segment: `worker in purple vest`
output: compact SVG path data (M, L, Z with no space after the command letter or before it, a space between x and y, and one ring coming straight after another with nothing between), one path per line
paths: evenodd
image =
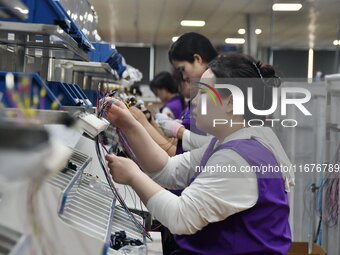
M174 80L172 76L169 72L159 72L150 83L150 88L156 96L160 98L160 100L165 104L160 108L160 112L168 116L173 119L179 119L182 113L186 106L185 101L182 95L178 93L178 87Z
M141 111L134 107L130 109L135 118L140 122L157 144L171 156L177 155L194 148L198 148L210 141L211 136L206 137L205 133L196 128L195 121L191 116L191 112L190 101L177 120L173 120L166 115L161 120L157 118L158 126L153 120L150 124ZM170 62L175 69L174 76L175 82L179 87L179 91L182 96L190 100L191 93L190 80L198 80L206 70L208 63L217 56L217 52L207 37L197 33L191 32L184 34L174 43L171 46L168 53ZM183 125L186 129L185 131L177 132ZM171 139L168 138L173 137L177 139L177 144ZM157 114L157 117L161 114Z
M206 70L209 63L211 61L217 56L217 52L207 37L200 34L192 32L184 34L178 38L178 40L171 45L168 54L170 62L177 72L175 72L176 81L180 86L184 97L191 99L194 95L197 88L196 84L199 79ZM185 151L200 147L210 141L210 137L205 135L207 134L196 127L196 121L191 115L192 108L189 101L188 105L180 118L181 122L173 121L164 118L158 119L159 126L167 136L177 138L179 142L178 144L176 153L179 154ZM186 128L186 132L183 131L177 132L182 125ZM185 89L189 86L189 90Z
M288 193L294 182L293 173L282 171L262 171L264 166L274 169L291 164L277 137L270 127L251 127L242 124L251 119L262 119L266 117L254 115L247 107L247 88L253 88L253 106L260 111L270 108L273 86L279 85L273 67L261 64L248 56L236 53L232 53L217 58L209 64L209 68L201 78L201 82L212 85L221 83L220 78L228 78L227 82L237 87L243 92L245 99L245 111L243 115L233 114L233 106L237 97L226 90L218 90L223 104L216 106L213 99L203 95L207 92L203 90L192 100L195 107L193 113L196 117L198 128L214 136L210 143L199 148L170 158L151 138L143 127L132 115L122 102L117 102L111 106L107 116L108 120L123 131L144 172L131 160L113 155L106 156L113 178L116 182L129 185L136 191L152 215L176 235L176 241L180 248L172 254L229 255L286 255L291 246L291 233L288 221L289 213ZM228 120L240 124L231 125L213 125L215 118ZM180 197L165 189L184 189ZM202 105L206 108L208 114L201 114L199 110ZM257 171L243 170L245 169L257 169Z

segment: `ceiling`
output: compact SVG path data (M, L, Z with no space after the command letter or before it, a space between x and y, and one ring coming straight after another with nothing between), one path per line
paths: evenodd
M170 45L172 36L177 36L187 32L194 31L204 34L216 45L223 44L226 37L243 37L237 34L238 28L245 28L245 17L247 13L255 16L257 27L262 29L262 34L258 36L258 43L262 46L269 46L272 41L273 48L306 48L310 47L328 49L334 48L333 42L337 37L337 32L340 25L340 0L315 0L303 1L303 8L298 12L275 13L273 17L273 35L271 40L270 31L272 16L271 8L273 1L269 0L142 0L90 0L99 16L98 31L103 40L115 43L121 42L130 43L143 43L159 45ZM190 28L180 27L180 21L184 19L198 19L207 21L203 28Z

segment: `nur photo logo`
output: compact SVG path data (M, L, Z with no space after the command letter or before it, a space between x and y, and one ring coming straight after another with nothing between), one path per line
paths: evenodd
M230 84L216 84L213 86L202 82L198 82L199 86L201 105L201 115L207 115L208 110L207 105L208 96L210 97L216 107L223 107L223 101L221 95L221 91L226 91L231 94L233 101L233 115L245 115L245 108L246 106L253 115L263 117L261 118L256 118L241 122L232 122L232 120L222 119L213 119L213 126L220 125L224 125L228 124L232 126L237 124L247 126L264 126L267 121L273 127L275 123L280 122L283 127L294 127L298 125L298 121L295 119L286 119L288 106L296 107L303 115L308 116L312 115L305 105L307 103L311 100L311 95L310 91L304 88L294 87L282 87L284 88L273 87L270 95L265 95L271 99L271 105L265 109L257 109L254 105L253 99L254 97L254 90L251 86L246 89L247 96L245 96L243 91L237 86ZM263 121L263 118L274 114L274 112L276 116L280 116L280 119L266 118ZM290 95L299 95L299 98L290 98ZM278 109L281 111L278 113Z

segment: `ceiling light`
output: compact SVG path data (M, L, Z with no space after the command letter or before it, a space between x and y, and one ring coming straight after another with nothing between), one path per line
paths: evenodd
M260 35L262 32L262 30L260 29L256 29L255 32L256 35Z
M226 44L243 44L245 43L245 39L243 38L226 38L225 41Z
M334 46L336 46L340 45L340 40L334 40L333 43Z
M172 37L172 42L174 42L178 40L179 36L176 36Z
M199 20L182 20L180 24L181 24L181 26L197 27L201 27L205 26L205 21Z
M244 28L240 28L238 31L238 34L242 35L246 33L246 30Z
M298 11L302 8L302 4L298 3L275 3L274 5L273 3L272 10L275 11Z

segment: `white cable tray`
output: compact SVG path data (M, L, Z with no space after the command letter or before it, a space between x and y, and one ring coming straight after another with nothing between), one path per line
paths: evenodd
M27 247L27 237L11 229L4 226L0 225L0 254L5 254L16 255L23 254L23 253Z
M113 234L118 231L124 230L125 231L127 236L132 238L141 240L141 241L145 242L144 237L140 232L136 230L136 228L134 224L127 215L124 210L121 206L116 206L115 209L114 217L113 221L112 232ZM134 217L140 222L144 222L142 217L138 215L133 213Z
M76 150L69 161L77 166L77 171L68 168L49 179L49 183L63 190L58 213L62 220L77 229L95 238L103 241L103 250L102 254L105 255L110 251L111 253L110 244L111 234L120 231L125 231L127 237L140 240L146 242L142 234L141 234L123 208L119 206L115 206L115 199L108 185L90 177L83 173L91 158L77 151ZM142 217L134 214L134 217L141 222L143 222Z
M88 156L78 151L74 150L74 152L72 156L71 157L70 162L76 165L77 167L77 171L70 169L66 167L63 172L60 172L56 175L49 178L48 182L64 190L69 183L77 172L78 171L82 172L84 170L91 160L92 159Z

